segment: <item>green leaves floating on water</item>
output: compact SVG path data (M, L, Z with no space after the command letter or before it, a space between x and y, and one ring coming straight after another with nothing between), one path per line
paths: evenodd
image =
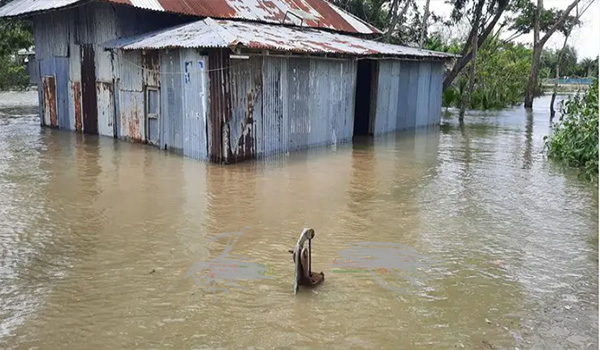
M546 146L548 149L548 157L564 162L568 166L580 168L587 179L595 182L598 178L598 125L599 121L598 88L598 81L596 78L590 89L583 95L576 95L563 102L562 107L562 114L558 122L554 124L554 131L551 137L545 137Z

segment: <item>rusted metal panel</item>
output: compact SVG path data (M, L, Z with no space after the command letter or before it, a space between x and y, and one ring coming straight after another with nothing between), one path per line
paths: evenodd
M43 76L43 90L44 112L44 125L48 126L57 127L58 125L57 113L56 96L56 80L54 76Z
M71 85L72 97L72 101L74 120L74 127L77 132L82 132L82 117L81 94L81 82L72 82Z
M183 70L182 82L181 84L183 92L183 153L186 157L190 157L196 159L206 159L207 155L207 129L208 107L208 57L200 55L196 50L188 49L180 51L181 63Z
M145 137L143 136L145 128L144 119L144 92L120 91L119 103L120 107L120 127L121 133L120 137L133 142L143 142Z
M302 53L335 54L343 54L363 56L380 55L426 59L448 59L456 56L450 54L388 44L347 35L339 34L321 30L311 30L258 23L244 22L207 18L186 25L142 35L109 41L102 45L108 48L118 48L126 50L173 48L192 48L196 47L207 48L219 48L242 47L253 49L266 49Z
M231 100L232 112L231 119L229 123L230 137L229 141L231 152L231 163L254 158L256 154L255 131L255 121L262 118L262 57L252 57L247 60L240 60L232 63L230 71L231 85Z
M118 3L155 11L186 14L201 17L206 17L239 19L264 22L323 28L352 33L371 34L380 34L381 32L376 28L347 12L324 0L215 0L209 1L181 0L177 1L167 0L103 0L108 3ZM0 17L10 17L58 9L82 3L87 0L16 0L0 9Z
M55 57L69 57L69 32L72 14L69 10L63 12L56 12L34 17L33 20L33 34L34 34L36 58L39 60L51 59Z
M98 134L98 123L97 96L95 70L95 58L93 44L85 44L81 46L82 58L81 66L82 80L82 95L83 117L83 132L89 134Z
M166 74L161 77L161 114L164 118L161 118L159 144L161 149L168 149L177 153L183 153L183 91L182 86L183 82L183 78L181 74ZM181 72L181 59L179 50L160 51L160 62L161 70L165 72Z
M229 141L229 122L231 119L231 109L230 86L229 70L230 64L229 50L217 49L209 50L209 94L210 98L208 134L209 138L208 148L211 161L217 163L228 163L230 154Z
M119 51L119 67L120 89L127 91L143 92L144 74L142 64L142 51Z
M105 136L114 136L114 117L115 113L113 83L97 82L96 86L98 102L97 106L98 108L98 134Z
M142 68L143 80L146 85L151 86L160 87L160 73L159 50L150 50L148 51L142 51L141 55L142 63Z

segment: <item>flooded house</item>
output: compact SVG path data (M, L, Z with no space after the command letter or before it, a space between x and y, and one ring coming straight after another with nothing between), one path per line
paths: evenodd
M372 135L436 125L440 123L443 72L444 62L454 56L443 53L383 43L374 40L382 34L379 30L324 0L44 0L15 0L0 9L0 17L21 17L33 21L35 44L35 61L32 65L32 78L38 85L41 125L145 143L189 157L220 163L229 163L317 146L350 142L355 135Z

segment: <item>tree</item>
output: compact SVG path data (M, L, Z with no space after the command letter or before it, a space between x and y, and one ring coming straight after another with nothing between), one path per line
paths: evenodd
M485 6L485 0L479 0L475 3L472 11L464 11L467 4L468 0L450 0L454 7L451 17L452 22L457 22L465 15L470 15L473 19L471 23L475 23L475 18L480 18L476 25L472 25L470 32L461 53L461 58L455 64L450 72L446 76L443 83L443 90L447 89L458 75L473 58L473 44L475 43L480 47L491 33L509 5L509 0L488 0L487 6ZM484 8L486 8L485 17L483 13ZM475 42L473 38L478 38Z
M533 22L533 29L534 35L533 46L532 63L525 98L524 108L532 108L533 104L533 101L538 84L538 78L541 54L544 46L553 34L564 24L573 8L578 5L580 0L574 0L564 11L560 12L559 16L552 25L548 25L546 30L543 26L547 24L546 17L547 11L544 11L543 6L543 0L537 0ZM517 20L518 24L528 23L522 17ZM545 29L545 33L543 37L540 38L540 34Z

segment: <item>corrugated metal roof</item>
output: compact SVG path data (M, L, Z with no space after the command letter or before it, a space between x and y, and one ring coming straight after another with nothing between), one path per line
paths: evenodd
M202 20L188 24L143 35L115 40L104 44L105 48L117 48L125 50L174 48L233 48L240 47L252 49L264 49L302 53L329 54L344 54L361 56L370 55L384 55L389 56L445 58L455 57L454 55L438 52L382 43L375 41L315 29L273 25L207 18Z
M33 13L61 8L69 6L77 3L83 0L15 0L0 8L0 17L8 17L17 16L29 13Z
M239 19L271 23L297 25L319 28L325 28L343 32L367 34L377 34L381 33L378 29L324 0L98 0L106 2L122 4L144 9L184 14L202 17L209 17L225 19ZM88 0L15 0L0 9L0 17L22 16L49 10L53 10L80 3L86 2Z

